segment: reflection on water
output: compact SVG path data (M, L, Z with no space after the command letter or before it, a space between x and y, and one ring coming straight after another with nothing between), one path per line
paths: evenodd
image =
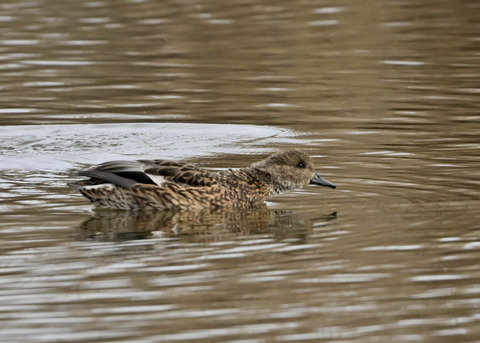
M266 206L259 209L244 211L215 211L211 210L174 212L170 211L96 211L94 216L83 222L80 227L80 231L88 236L114 234L117 236L122 235L137 234L147 236L154 231L159 231L167 237L171 236L186 235L195 235L220 234L225 231L252 232L265 230L268 222L268 212Z
M480 335L480 282L479 141L480 123L478 102L480 74L478 0L295 1L270 3L251 0L224 2L205 0L177 1L71 1L3 0L0 7L0 337L8 342L99 342L103 341L298 342L477 342ZM254 211L182 213L90 211L90 205L66 186L83 166L113 159L164 158L180 159L214 169L243 167L275 151L293 147L308 151L321 174L339 185L335 192L309 187L284 195Z
M303 230L305 234L311 230L312 221L305 221L292 211L269 211L265 205L257 208L245 210L235 210L231 209L172 212L173 211L127 211L97 210L92 217L82 222L79 228L79 238L122 239L134 239L151 237L152 235L166 237L190 236L195 240L207 241L225 239L230 236L258 234L268 232L275 232L275 228L280 228L282 232L276 232L283 237L289 233L297 235ZM326 222L336 218L336 212L314 218L317 223L321 219Z

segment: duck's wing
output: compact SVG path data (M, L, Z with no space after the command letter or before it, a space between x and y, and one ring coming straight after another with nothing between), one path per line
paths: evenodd
M195 187L208 187L217 184L216 173L205 169L196 167L192 165L175 161L161 160L154 160L148 167L144 169L145 174L157 184L160 185L166 182L172 182L181 185ZM143 163L147 161L139 161Z
M165 160L149 160L123 161L113 161L102 163L93 169L79 172L78 175L90 177L95 184L106 182L115 184L124 188L131 189L134 185L138 183L162 186L166 182L172 182L180 185L197 187L202 186L210 186L216 183L215 177L215 173L185 163Z

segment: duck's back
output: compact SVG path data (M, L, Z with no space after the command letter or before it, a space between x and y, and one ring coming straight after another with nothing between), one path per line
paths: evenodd
M69 185L76 189L97 207L105 208L124 209L152 208L163 209L186 209L226 207L246 207L263 202L269 193L262 184L252 179L247 170L231 170L215 172L188 164L174 161L162 160L139 160L137 161L115 161L104 163L91 170L80 172L79 175L90 177L90 179L76 182Z

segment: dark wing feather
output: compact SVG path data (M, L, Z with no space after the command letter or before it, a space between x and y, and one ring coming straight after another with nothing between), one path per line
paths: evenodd
M100 164L92 170L98 170L102 171L115 173L122 172L138 172L143 171L142 165L148 162L152 163L152 161L133 161L118 160L114 161L111 161Z
M109 174L115 175L124 179L128 179L136 183L157 184L144 173L144 169L154 165L152 161L144 160L146 161L129 161L119 160L117 161L111 161L103 163L91 170L86 172L90 173L88 175L83 171L80 175L87 176L120 185L121 186L132 183L130 182L127 183L123 182L117 183L118 179L112 178Z
M97 170L89 170L87 171L83 171L78 173L77 175L90 177L94 179L101 180L110 183L114 184L127 189L131 189L138 181L120 176L113 173Z
M103 163L91 170L79 172L79 175L91 177L93 182L97 183L108 182L129 189L136 183L148 184L162 186L164 182L171 182L188 186L200 187L203 186L211 186L217 183L215 173L181 162L165 160L147 160L129 161L118 160Z

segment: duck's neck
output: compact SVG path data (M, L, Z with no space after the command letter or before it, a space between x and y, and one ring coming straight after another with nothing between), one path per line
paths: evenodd
M275 194L271 186L270 181L271 176L267 173L262 172L251 168L246 168L242 169L239 169L223 171L217 174L217 179L227 190L227 192L231 192L233 197L243 199L241 200L253 204L263 203L268 198Z
M273 177L271 173L267 171L263 168L255 166L251 166L251 167L244 169L247 175L256 183L263 185L267 191L268 195L266 196L269 197L283 193L289 189L285 189L285 185L279 182Z
M249 168L248 168L251 172L254 178L258 179L259 181L264 183L268 187L269 191L269 197L272 196L281 194L292 190L292 185L274 176L275 175L268 171L261 164L255 165L255 164Z

